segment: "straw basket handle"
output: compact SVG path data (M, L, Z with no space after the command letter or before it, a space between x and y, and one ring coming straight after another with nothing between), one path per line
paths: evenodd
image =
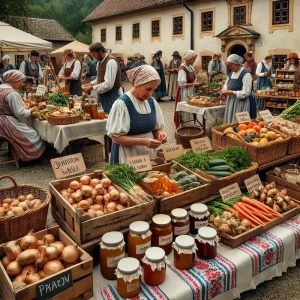
M178 128L176 129L178 130L185 127L182 126L187 123L194 122L194 126L198 125L197 126L197 127L203 130L203 128L201 124L197 118L195 119L194 117L194 119L181 122ZM196 124L197 123L199 124Z
M16 187L18 186L15 179L12 177L8 175L3 175L5 176L0 176L0 181L4 179L10 179L12 182L15 188Z

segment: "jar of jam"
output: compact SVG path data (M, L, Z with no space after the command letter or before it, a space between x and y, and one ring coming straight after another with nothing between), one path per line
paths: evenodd
M193 268L195 261L195 255L197 247L196 247L194 238L188 235L181 235L176 238L174 243L173 244L174 262L174 266L179 269L185 270Z
M188 234L190 229L189 219L188 214L186 210L181 208L176 208L171 211L172 222L174 238L181 235Z
M149 224L147 222L141 221L137 221L132 223L131 223L129 227L128 242L128 256L133 257L141 261L147 249L151 247L151 237L152 233L151 233Z
M152 286L161 284L165 281L166 275L166 269L167 259L165 255L165 251L162 248L158 247L152 247L148 249L147 249L145 253L145 255L142 261L144 264L143 263L144 275L144 279L145 283Z
M192 204L190 208L189 218L190 222L190 232L195 235L197 234L199 228L208 225L208 221L209 215L208 209L206 205L201 203L194 203L196 204Z
M107 279L111 280L116 279L115 272L118 263L121 259L125 257L125 244L123 234L119 232L113 231L104 234L101 241L100 246L100 267L102 275Z
M217 243L218 239L217 232L216 230L210 227L203 227L199 228L198 233L196 238L197 252L198 257L202 259L210 259L216 257L217 253Z
M141 269L139 261L134 258L128 257L121 259L118 263L117 268L115 273L117 278L117 290L120 296L126 298L131 298L137 296L140 292L140 285Z
M152 221L151 232L152 230L152 237L151 242L152 240L152 246L156 246L161 247L165 252L167 256L171 251L172 249L173 238L173 234L171 221L171 217L167 215L163 214L156 214L158 215L153 216Z

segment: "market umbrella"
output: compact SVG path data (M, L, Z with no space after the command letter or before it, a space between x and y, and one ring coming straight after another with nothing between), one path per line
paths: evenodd
M62 55L64 51L64 50L68 49L72 49L76 54L82 54L89 53L89 46L76 40L62 47L57 49L50 53L53 56Z

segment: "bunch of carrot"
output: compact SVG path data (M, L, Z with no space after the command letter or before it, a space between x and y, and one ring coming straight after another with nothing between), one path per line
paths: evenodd
M248 198L250 197L242 196L240 202L236 202L231 208L227 208L228 211L233 212L237 212L241 220L242 219L246 219L251 222L251 227L256 227L264 224L272 220L274 218L281 217L283 216L279 213L275 211L266 205L254 199Z

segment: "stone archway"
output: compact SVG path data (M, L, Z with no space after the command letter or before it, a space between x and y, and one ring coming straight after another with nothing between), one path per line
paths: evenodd
M234 45L228 49L227 53L227 57L228 56L232 54L236 54L242 57L244 57L244 55L247 51L247 50L243 45L239 44L236 44Z

